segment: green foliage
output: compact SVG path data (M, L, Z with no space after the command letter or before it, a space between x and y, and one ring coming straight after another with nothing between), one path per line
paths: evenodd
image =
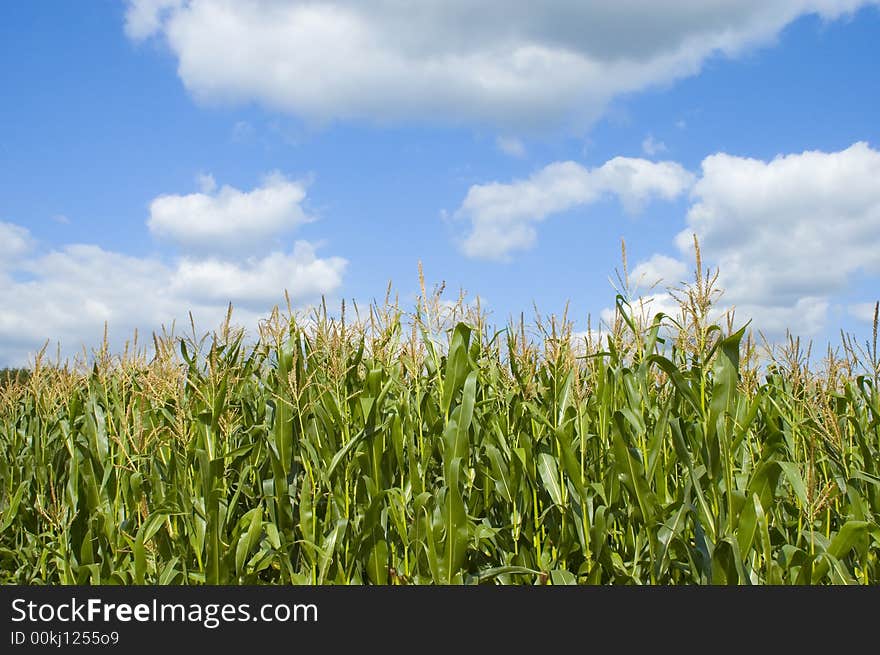
M662 315L643 325L620 297L617 326L603 344L589 343L582 353L565 326L528 336L522 324L494 333L477 312L443 324L424 302L412 318L393 307L371 309L369 320L350 325L319 313L312 322L272 316L253 347L230 326L200 342L158 338L152 360L103 360L86 370L39 366L25 383L0 383L0 582L35 584L324 584L514 584L880 584L880 399L874 379L839 368L823 376L777 361L759 373L751 366L744 334L703 323L699 312L677 332Z
M19 382L26 382L30 376L30 370L23 368L2 368L0 371L0 388L10 386L14 383Z

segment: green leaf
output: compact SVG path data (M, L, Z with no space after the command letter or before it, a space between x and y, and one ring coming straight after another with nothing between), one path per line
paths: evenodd
M369 579L373 584L380 585L387 585L389 572L389 551L387 543L383 540L379 540L374 545L370 553L367 565L367 571Z
M832 556L838 559L845 557L855 546L857 542L863 539L867 534L870 524L865 521L850 520L846 522L832 539L827 551Z
M807 497L806 486L801 474L800 469L797 463L780 461L778 464L786 478L791 485L800 503L800 507L806 507L810 504Z
M147 570L147 562L145 544L152 538L162 525L166 518L166 514L157 512L150 515L138 530L133 548L135 564L135 583L141 585L145 584L145 577Z
M559 477L558 467L556 458L548 453L540 453L538 457L538 471L551 498L554 503L561 506L564 502Z

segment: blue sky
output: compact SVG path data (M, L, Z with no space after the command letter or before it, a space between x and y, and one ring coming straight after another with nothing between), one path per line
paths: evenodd
M611 277L626 239L630 267L645 279L675 283L691 274L687 234L699 233L708 264L721 267L725 301L775 339L791 330L822 341L845 329L866 337L880 272L880 75L880 12L876 3L847 0L693 3L573 3L423 2L416 11L385 2L331 3L141 0L80 3L6 3L0 11L0 293L0 366L25 363L47 339L68 353L99 343L106 320L116 347L136 328L145 333L192 310L205 329L213 328L230 300L241 323L251 326L289 290L295 303L381 298L390 279L406 305L418 293L417 262L423 261L428 280L482 296L498 323L533 306L559 313L567 300L580 329L614 303ZM669 305L663 286L642 286L658 310Z

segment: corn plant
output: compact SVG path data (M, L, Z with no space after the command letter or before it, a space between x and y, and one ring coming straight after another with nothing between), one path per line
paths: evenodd
M103 347L88 365L37 361L27 375L6 376L0 387L0 582L41 584L880 584L880 395L876 337L861 350L847 337L817 370L794 338L756 365L753 334L709 321L713 282L698 266L697 282L680 295L681 316L645 316L624 293L617 298L615 322L600 338L576 339L565 317L493 328L479 307L449 306L424 290L413 312L405 313L390 296L361 315L330 317L325 307L306 317L275 310L253 337L227 323L204 338L156 335L151 349L112 358Z

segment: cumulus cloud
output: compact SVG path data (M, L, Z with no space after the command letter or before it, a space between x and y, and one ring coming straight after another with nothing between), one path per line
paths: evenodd
M648 135L642 142L642 151L649 156L653 156L667 151L667 146L661 141L655 139L652 135Z
M650 324L654 316L661 312L678 320L681 313L680 305L670 293L660 291L653 293L644 293L635 298L630 305L630 311L634 319L644 325ZM608 327L614 324L616 308L605 308L600 312L601 326Z
M410 3L372 0L128 0L125 30L134 41L159 35L178 59L178 73L186 88L199 99L258 103L316 120L364 118L382 121L399 118L434 119L529 127L566 124L582 127L595 119L612 97L698 73L704 61L715 54L730 56L771 41L788 23L805 14L817 14L828 21L877 0L693 0L608 2L600 0L530 2L503 0L426 0Z
M170 15L171 10L180 8L183 4L183 0L136 0L128 3L125 20L125 31L129 38L136 40L142 40L153 34L162 27L162 21Z
M661 254L655 254L647 260L637 265L630 273L630 280L635 286L645 289L650 289L662 284L662 285L675 287L687 277L688 270L684 262Z
M347 264L342 257L319 257L314 244L300 240L290 249L280 244L257 255L242 251L235 242L252 243L282 234L304 220L299 204L305 196L302 186L273 174L262 187L246 192L223 186L218 191L211 175L199 177L202 192L185 196L160 196L151 205L150 230L187 247L182 256L171 258L156 256L136 257L89 244L72 244L42 252L26 228L10 223L0 223L0 366L24 364L47 341L60 342L65 356L99 344L106 323L110 331L111 343L117 349L138 329L142 334L185 321L191 311L200 330L218 327L230 302L236 307L235 322L252 330L272 306L285 302L285 291L297 307L339 290Z
M286 289L293 298L312 298L340 287L346 263L344 259L337 257L322 259L316 257L314 245L300 240L295 245L291 254L276 252L261 258L254 258L241 262L226 261L215 258L198 260L184 259L178 264L170 284L170 289L177 294L202 301L227 302L250 306L278 302L280 289Z
M701 176L691 191L692 203L687 213L687 226L674 240L681 254L691 260L693 247L692 236L697 234L705 264L720 267L719 285L724 289L723 304L736 306L739 318L754 317L756 327L779 335L788 327L801 334L813 334L822 329L832 295L844 291L854 274L880 274L880 174L880 153L861 141L840 152L808 151L780 156L768 161L715 153L703 160ZM656 255L636 268L656 275L659 265L673 267L668 258Z
M150 214L147 224L151 232L158 237L172 241L186 248L203 251L224 250L244 250L265 244L269 239L309 221L300 204L306 196L304 183L289 180L278 172L266 177L262 185L250 191L242 191L227 185L217 189L213 176L203 174L199 178L200 192L184 195L169 194L157 197L150 203Z
M693 183L693 175L675 162L652 162L642 159L617 157L592 170L572 161L551 163L527 179L506 183L497 182L472 186L456 214L456 218L469 220L472 228L462 243L462 251L472 258L505 259L514 251L529 248L536 240L536 225L550 215L593 203L609 194L616 195L628 212L637 212L651 198L674 199Z
M680 250L687 251L691 248L690 233L697 233L704 253L716 260L726 278L728 291L736 298L751 302L791 302L807 294L827 295L844 287L849 276L859 270L880 272L880 184L880 153L861 141L840 152L829 153L812 151L778 157L769 162L720 154L707 157L702 164L702 176L692 192L696 201L687 214L688 227L675 239Z
M847 309L850 314L851 315L860 320L866 322L873 322L876 308L876 302L864 302L849 305Z
M318 258L312 245L299 241L290 253L277 252L260 259L237 262L215 259L199 260L185 259L169 262L154 257L140 258L106 250L93 245L76 244L22 260L13 270L24 275L22 281L0 273L0 366L22 364L47 341L59 342L67 355L78 352L83 344L89 347L99 345L106 321L113 344L118 348L138 328L142 334L176 323L185 323L191 310L199 329L210 330L220 325L229 302L235 305L235 321L252 330L271 307L285 302L284 291L288 291L293 302L299 305L335 291L340 287L347 262L339 257Z
M13 263L17 259L29 251L33 245L33 241L28 231L24 228L12 223L0 221L0 269Z

